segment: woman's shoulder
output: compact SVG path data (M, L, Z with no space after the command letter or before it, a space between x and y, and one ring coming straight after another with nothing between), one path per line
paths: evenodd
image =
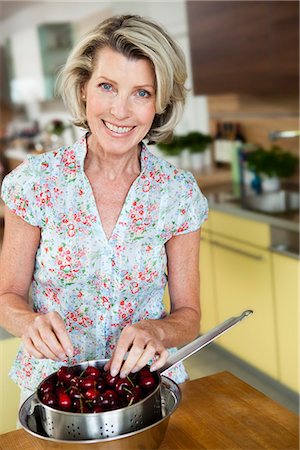
M173 185L192 184L196 183L196 180L191 172L177 167L172 164L160 156L155 154L145 146L144 155L147 174L152 178L154 182L160 183L167 184L169 187Z

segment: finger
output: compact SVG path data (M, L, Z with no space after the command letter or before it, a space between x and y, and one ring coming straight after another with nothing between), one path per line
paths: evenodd
M120 375L121 378L125 378L137 364L143 354L145 350L145 345L144 341L140 339L136 339L133 344L123 365L121 368Z
M62 349L61 353L63 353L69 357L72 357L74 352L73 346L71 340L67 331L65 325L64 321L58 313L54 313L53 316L50 316L51 320L52 327L54 331L58 341Z
M44 330L40 330L40 335L41 339L46 346L48 347L49 351L53 353L58 360L64 361L67 357L65 353L64 349L61 345L57 337L56 333L51 330L46 332L46 334Z
M32 343L35 349L40 353L46 358L58 361L60 360L51 350L43 340L38 330L31 330L28 336Z
M161 368L166 363L169 353L165 348L160 352L160 353L157 359L152 363L150 367L150 371L155 371Z
M133 373L138 371L143 368L146 364L148 364L150 360L154 358L154 357L160 350L163 351L164 347L160 345L159 346L159 350L153 341L149 341L149 342L142 353L140 357L133 366L128 369Z
M109 360L104 366L104 371L109 371L110 369L111 364L111 360Z
M27 338L28 337L23 337L22 340L24 344L25 349L28 353L29 355L35 357L33 358L41 359L45 357L43 354L38 351L37 351L32 342L31 339Z
M128 350L132 345L135 335L134 329L130 326L126 326L123 330L121 334L116 347L111 358L110 363L110 372L113 377L118 374L120 370L124 360L126 354Z

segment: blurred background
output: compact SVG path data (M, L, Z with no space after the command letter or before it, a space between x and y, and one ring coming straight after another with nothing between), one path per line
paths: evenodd
M38 154L50 151L62 145L70 145L84 132L72 125L70 116L55 93L56 78L70 51L79 38L99 22L113 14L134 13L149 16L164 25L185 51L188 69L188 96L184 115L177 129L172 143L151 147L153 152L159 154L177 166L192 171L209 201L211 214L202 232L201 272L202 332L206 331L221 321L246 309L254 309L254 316L208 349L189 359L187 365L192 379L220 370L230 370L291 409L298 410L298 283L299 257L299 173L298 164L299 140L299 3L295 1L111 1L78 2L72 1L9 1L0 1L0 180L23 161L29 153ZM0 424L0 433L13 429L18 394L7 373L20 341L0 330ZM3 204L0 199L0 243L3 235ZM12 410L3 407L9 403ZM16 400L7 402L8 396Z

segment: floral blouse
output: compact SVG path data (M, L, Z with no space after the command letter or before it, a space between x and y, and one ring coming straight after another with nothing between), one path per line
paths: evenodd
M165 244L173 236L197 230L207 216L207 203L191 173L176 168L164 160L154 156L142 143L141 158L141 173L131 186L112 234L108 240L103 230L91 186L84 172L84 161L87 151L86 134L73 145L37 156L30 156L2 181L2 198L9 208L28 223L41 229L40 243L37 251L31 291L34 311L43 312L56 311L63 317L74 348L74 355L69 362L74 364L87 360L110 358L122 330L127 325L147 318L158 319L166 316L163 301L164 288L167 282ZM34 390L41 380L60 367L61 363L46 359L36 359L28 354L21 345L10 373L11 378L23 388ZM187 375L181 363L165 374L180 382L185 381Z

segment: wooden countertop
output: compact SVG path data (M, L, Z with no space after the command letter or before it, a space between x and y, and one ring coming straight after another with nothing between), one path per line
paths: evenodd
M299 442L298 417L280 405L228 372L223 372L181 384L182 400L178 408L170 418L169 423L165 437L158 450L199 450L204 449L211 450L236 449L247 450L265 449L272 450L299 450ZM0 450L45 450L50 442L32 436L23 430L17 430L0 436ZM59 445L53 442L50 448L59 450L84 448L91 449L95 445ZM99 448L106 450L106 445L100 444ZM145 442L144 450L148 449Z

